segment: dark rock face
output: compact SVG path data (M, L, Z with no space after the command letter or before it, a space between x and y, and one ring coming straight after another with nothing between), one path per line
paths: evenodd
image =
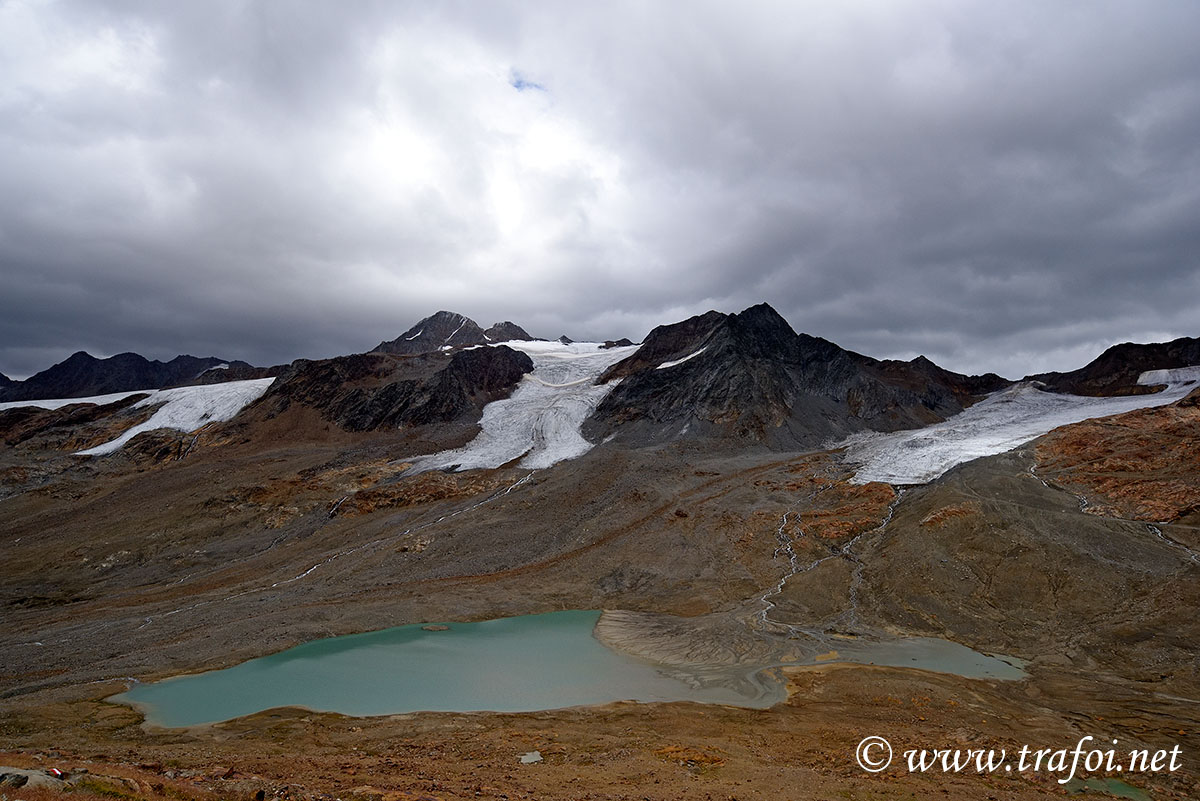
M618 340L606 340L601 346L602 349L609 349L619 347L627 347L636 344L627 338L622 338Z
M598 383L605 383L616 378L622 378L647 369L652 369L669 360L679 358L698 348L705 338L727 319L727 315L712 310L703 314L678 323L660 326L651 331L637 352L614 365L601 375Z
M5 374L0 373L0 390L1 390L14 384L15 382L11 379L4 375Z
M1025 380L1042 381L1048 390L1087 396L1111 396L1153 393L1153 388L1137 386L1138 375L1148 370L1181 368L1200 364L1200 338L1183 337L1166 343L1143 344L1125 343L1110 347L1088 365L1070 372L1052 372L1028 376Z
M943 369L924 356L920 356L910 361L878 360L852 353L866 371L886 383L920 392L923 386L942 385L948 388L964 406L969 405L978 397L1010 386L1012 382L993 373L974 376L967 376Z
M200 358L182 355L167 362L152 361L134 353L124 353L105 359L98 359L82 351L22 382L14 382L0 390L0 400L7 401L81 397L144 389L152 389L192 383L202 374L219 364L228 363L231 368L254 368L243 362L230 362L214 357ZM215 378L221 380L232 380L233 376L221 371Z
M286 369L288 365L277 365L269 367L257 367L241 361L228 362L228 367L219 368L215 367L207 370L195 378L180 385L208 385L236 381L258 379L277 376Z
M859 429L894 430L931 424L961 410L979 395L1010 383L996 376L968 377L945 371L922 357L911 362L883 362L849 352L826 340L794 332L770 305L762 304L733 315L710 312L673 325L657 327L634 354L610 368L598 381L623 379L603 401L585 429L592 438L614 432L651 441L683 433L757 440L775 447L809 447Z
M453 421L480 412L484 404L507 396L524 374L534 369L530 357L503 345L456 352L451 356L440 352L406 356L373 352L317 361L299 360L289 367L255 405L276 415L296 404L316 409L322 417L351 432Z
M429 317L423 319L395 340L380 343L372 352L406 354L414 354L446 350L456 347L473 346L515 340L528 341L534 339L519 326L509 321L497 323L485 331L472 320L458 313L447 311L440 311Z

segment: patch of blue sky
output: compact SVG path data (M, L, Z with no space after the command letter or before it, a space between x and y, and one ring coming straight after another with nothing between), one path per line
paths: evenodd
M509 82L512 87L521 92L532 90L548 92L547 87L543 84L532 80L528 78L522 73L514 69L511 71Z

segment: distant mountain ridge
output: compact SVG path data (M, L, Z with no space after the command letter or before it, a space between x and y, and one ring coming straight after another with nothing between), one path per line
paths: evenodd
M472 320L458 313L442 310L420 321L394 340L382 342L371 351L379 353L414 354L466 346L485 345L515 340L530 341L535 339L519 326L509 321L499 322L485 330Z
M1150 393L1154 389L1137 385L1138 376L1145 371L1159 369L1172 369L1200 365L1200 338L1182 337L1169 342L1145 344L1125 343L1112 346L1084 367L1068 372L1051 372L1027 376L1025 380L1041 381L1051 391L1090 396L1106 396Z
M971 376L948 371L923 356L908 361L879 360L844 349L826 339L796 332L770 305L763 303L733 314L710 311L682 321L656 327L634 353L605 371L597 383L621 380L588 420L584 433L593 440L616 433L634 440L653 440L665 435L748 437L785 446L809 445L859 430L891 430L929 425L957 413L983 396L1014 383L994 374ZM465 390L425 386L426 369L340 364L323 372L304 360L305 396L323 379L333 394L316 402L334 421L360 431L396 423L453 417L480 398L504 396L527 365L497 358L494 365L459 360L454 369L466 369ZM81 351L22 382L0 375L0 402L80 397L193 384L206 384L287 374L292 382L299 376L285 365L262 368L240 361L185 355L163 362L126 352L103 360ZM1155 390L1135 383L1143 371L1200 365L1200 338L1185 337L1164 343L1115 345L1078 370L1030 375L1023 380L1041 382L1048 391L1096 396L1144 394ZM460 313L442 310L419 321L396 339L382 342L369 353L402 356L453 354L468 347L537 339L512 321L499 322L486 329ZM404 393L404 411L388 407L388 392L361 398L341 398L339 387L361 379L348 377L362 370L394 376L381 382L416 380ZM431 412L441 399L451 399L443 412ZM633 344L624 339L604 343L601 348ZM495 382L483 375L494 369L502 377Z
M147 359L136 353L123 353L102 360L80 350L65 360L22 381L11 381L0 388L0 401L19 401L58 398L84 397L145 389L156 389L183 383L205 383L247 377L246 373L260 370L245 362L224 360L214 357L200 358L182 354L167 362ZM227 366L216 375L201 377L205 373L220 365Z

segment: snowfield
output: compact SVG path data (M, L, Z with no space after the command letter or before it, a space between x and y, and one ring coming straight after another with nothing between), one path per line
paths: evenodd
M1185 396L1200 383L1200 366L1179 369L1147 371L1139 377L1138 383L1144 385L1168 384L1164 391L1155 394L1123 397L1097 398L1045 392L1028 383L1023 383L995 393L946 421L920 429L888 433L869 433L853 435L842 443L847 449L846 460L859 466L851 482L862 484L875 481L897 484L920 484L934 480L956 465L978 458L1005 452L1061 426L1138 409L1169 404Z
M478 469L495 468L517 459L521 468L538 469L581 456L594 446L581 435L581 425L618 382L597 386L592 383L605 369L631 354L638 346L604 349L597 343L575 343L510 341L501 344L529 354L536 369L524 376L510 397L485 405L480 423L482 431L464 447L417 458L408 472L414 473L437 469Z
M157 429L173 429L188 432L196 429L207 423L230 420L245 407L263 395L275 379L266 378L209 385L183 387L163 390L146 390L80 398L24 401L0 404L0 409L32 406L47 409L56 409L71 404L84 403L101 405L142 393L150 395L134 404L132 408L145 408L162 405L148 420L129 429L114 440L80 452L75 455L96 456L114 452L139 433Z

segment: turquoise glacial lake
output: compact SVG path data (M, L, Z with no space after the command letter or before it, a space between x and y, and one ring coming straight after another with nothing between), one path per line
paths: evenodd
M783 698L782 687L773 693L763 682L743 682L744 690L724 685L700 686L664 674L658 667L608 649L591 636L599 611L567 611L467 623L450 623L447 631L426 631L421 623L314 641L222 670L176 677L135 687L110 699L139 707L154 726L179 727L217 722L276 707L290 706L362 716L428 711L531 711L621 701L694 701L766 708Z
M592 635L600 611L557 612L468 623L450 623L445 631L427 631L428 624L413 624L367 633L317 640L225 669L141 684L109 699L138 707L152 726L183 727L218 722L277 707L291 706L356 716L386 715L423 711L471 711L524 712L621 701L654 702L685 701L765 708L785 699L784 684L769 665L668 668L608 649ZM918 638L864 644L845 644L835 660L928 669L980 678L1016 679L1025 675L1018 666L947 641Z

